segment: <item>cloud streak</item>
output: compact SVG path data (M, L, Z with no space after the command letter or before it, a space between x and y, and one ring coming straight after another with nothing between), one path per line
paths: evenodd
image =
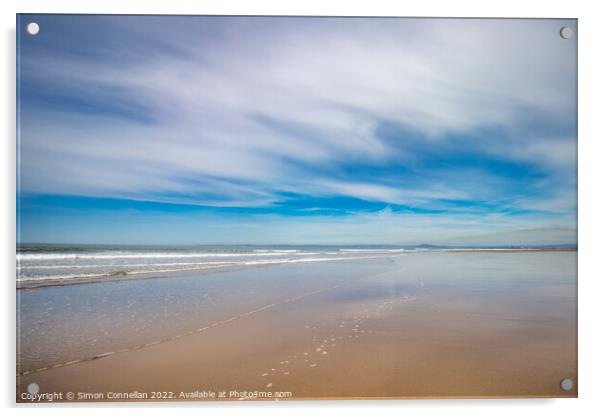
M446 227L466 212L506 215L528 212L534 222L542 214L552 226L571 227L575 209L575 45L556 36L559 25L574 25L573 21L525 20L273 18L171 17L86 17L84 26L79 16L35 16L45 29L38 37L22 38L20 49L20 192L25 195L63 195L152 201L203 206L271 209L286 220L296 202L303 201L300 213L331 209L358 212L332 203L336 198L364 201L360 212L376 212L390 205L394 213L414 209L446 216Z

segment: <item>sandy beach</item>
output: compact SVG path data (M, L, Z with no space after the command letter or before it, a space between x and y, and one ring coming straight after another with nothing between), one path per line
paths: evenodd
M373 259L279 265L201 274L190 272L163 278L132 280L18 290L20 308L17 380L17 401L26 402L27 385L37 383L40 393L55 393L57 401L156 400L219 400L369 398L501 397L577 397L576 304L576 251L507 253L485 252L419 252ZM560 390L560 381L568 376L576 383L571 391Z

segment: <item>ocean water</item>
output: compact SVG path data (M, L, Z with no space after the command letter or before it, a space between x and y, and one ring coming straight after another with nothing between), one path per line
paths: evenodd
M184 271L205 270L292 263L302 263L349 260L384 257L404 253L404 249L396 248L358 248L269 246L271 247L234 246L160 247L138 246L102 246L32 245L24 245L17 248L17 284L23 286L42 283L46 285L67 283L71 280L92 280L113 279L128 276L141 276L155 274L166 274Z
M18 372L29 371L122 349L167 338L253 311L284 300L332 287L361 281L365 278L395 269L394 259L402 259L395 252L393 256L358 260L275 264L270 267L251 267L229 268L219 271L172 273L157 279L124 279L120 280L100 279L93 284L50 285L30 290L17 290Z
M311 343L306 325L323 327L327 335L350 328L340 328L340 322L365 313L373 314L361 325L368 331L360 336L372 345L396 343L385 366L377 371L399 371L407 365L403 348L423 348L445 362L454 362L453 354L460 346L471 353L455 357L461 360L483 354L483 372L469 373L472 386L486 385L491 374L507 373L511 381L536 372L544 380L550 380L546 372L557 368L570 375L575 367L576 283L576 252L447 252L442 250L401 252L382 249L322 249L295 248L308 253L324 251L337 258L358 257L362 259L336 261L289 262L267 267L236 267L218 271L175 273L159 279L100 279L98 283L43 287L17 291L17 374L35 373L19 378L23 386L34 381L48 389L63 379L44 369L165 342L203 329L203 343L228 332L214 332L219 328L243 328L237 345L232 338L216 338L220 346L242 345L246 348L259 347L267 333L274 341L290 347L292 338ZM247 248L241 253L252 253L256 250L279 250L275 248ZM229 254L235 249L214 248L216 254ZM205 349L201 348L194 352L201 358ZM223 364L233 371L237 363ZM315 391L325 394L323 385ZM147 247L136 252L149 253ZM97 247L85 253L99 252ZM554 388L559 378L554 375ZM186 248L185 253L197 252Z

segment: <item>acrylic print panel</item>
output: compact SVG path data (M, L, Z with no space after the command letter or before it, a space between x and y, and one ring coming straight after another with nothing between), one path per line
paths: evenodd
M17 401L264 400L490 397L577 397L576 80L577 21L568 19L482 19L62 15L18 15L18 107Z

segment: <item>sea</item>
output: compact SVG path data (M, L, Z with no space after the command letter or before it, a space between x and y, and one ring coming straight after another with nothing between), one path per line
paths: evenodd
M408 249L389 247L374 247L292 246L221 246L217 245L205 246L170 246L62 245L23 244L17 247L17 286L65 284L73 280L79 282L152 275L188 271L197 271L293 263L324 262L383 257L394 255L403 255Z

